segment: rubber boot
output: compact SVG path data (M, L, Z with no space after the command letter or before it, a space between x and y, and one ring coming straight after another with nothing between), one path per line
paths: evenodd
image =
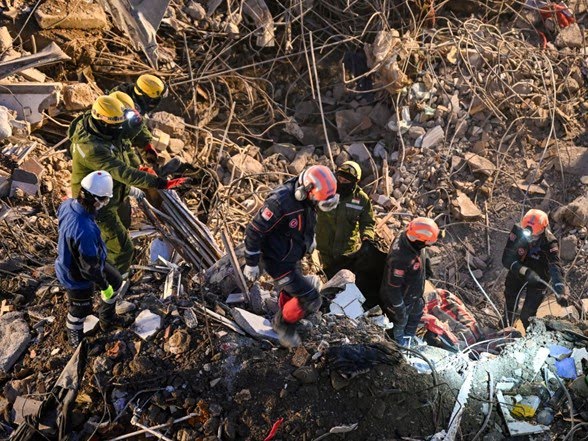
M115 309L116 307L116 296L114 296L107 301L101 299L99 310L99 324L102 331L106 332L110 330L117 324L116 321L117 317Z
M296 324L286 323L283 319L281 310L277 312L272 321L272 327L278 335L280 344L284 347L289 348L296 347L301 344L301 339L299 335L296 331Z

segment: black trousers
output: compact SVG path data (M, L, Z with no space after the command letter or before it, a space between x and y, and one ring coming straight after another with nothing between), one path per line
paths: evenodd
M506 278L505 285L505 311L506 325L512 325L516 319L518 307L522 294L522 288L526 281L517 275L509 272ZM537 286L531 286L527 285L525 299L520 314L520 318L525 328L528 326L530 317L535 316L539 307L544 299L546 289L543 285ZM549 282L549 275L539 273L540 277Z
M93 299L96 288L94 285L88 289L67 290L68 304L68 313L66 326L70 329L78 330L83 328L83 323L86 317L92 314L93 310ZM122 279L119 272L110 264L106 262L104 271L106 278L116 292L122 284ZM114 315L115 302L107 303L100 297L99 315L101 320L105 320Z

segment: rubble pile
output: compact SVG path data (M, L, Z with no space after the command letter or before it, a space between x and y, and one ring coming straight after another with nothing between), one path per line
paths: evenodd
M96 316L85 324L88 356L70 423L81 439L113 439L136 430L180 440L319 439L337 433L349 440L418 439L459 430L463 438L502 439L516 423L508 410L534 395L545 371L560 372L555 363L570 357L549 354L552 344L577 351L586 346L588 239L588 156L585 145L586 81L585 5L577 0L567 4L576 20L562 29L533 2L458 0L443 3L367 1L292 2L146 1L131 11L119 0L77 2L19 0L7 2L0 29L0 337L0 436L6 437L39 408L73 356L65 341L66 295L54 276L57 231L56 208L70 193L71 159L66 129L74 117L89 109L96 97L144 72L155 72L169 84L169 94L147 121L162 166L180 160L183 175L193 178L193 187L178 193L160 193L161 207L133 204L133 236L136 249L131 286L117 307L126 327L109 334L99 332ZM448 232L445 240L430 248L436 283L460 296L482 326L500 330L505 271L500 259L506 236L524 208L537 207L549 212L554 233L561 238L560 247L573 306L561 309L550 296L539 315L579 322L571 331L558 321L537 321L529 335L500 351L467 348L455 356L431 347L415 354L392 345L384 330L388 324L381 310L363 308L378 295L372 292L337 297L346 285L323 287L324 307L302 324L303 346L291 351L280 349L269 321L277 309L277 296L268 280L249 287L240 276L243 230L270 190L314 164L334 167L352 159L362 166L362 184L375 206L378 242L384 252L412 216L432 217ZM557 435L569 434L569 410L562 401L548 406L543 399L531 417ZM588 421L585 397L570 386L576 377L562 377L570 389L574 419ZM311 258L303 263L308 275L324 276ZM551 400L561 387L547 377L543 382ZM346 347L372 364L351 362ZM515 378L511 388L502 387L502 398L489 391ZM553 423L538 416L549 407ZM168 236L176 252L156 236ZM156 213L160 210L175 218L173 223ZM541 363L532 360L548 349Z

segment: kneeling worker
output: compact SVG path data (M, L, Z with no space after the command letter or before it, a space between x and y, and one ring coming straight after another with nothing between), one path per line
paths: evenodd
M101 330L108 330L115 319L115 304L118 290L122 283L122 277L116 269L106 262L107 249L95 220L96 212L107 205L113 193L113 179L107 171L96 171L87 175L81 182L81 188L76 199L71 198L62 203L58 211L58 256L55 262L55 269L58 280L67 289L68 311L66 325L69 344L76 348L83 338L83 324L86 317L92 313L92 306L95 288L101 291L99 316Z

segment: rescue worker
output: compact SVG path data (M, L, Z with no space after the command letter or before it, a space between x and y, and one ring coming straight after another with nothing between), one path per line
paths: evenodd
M502 257L502 264L508 271L505 283L505 309L506 325L513 325L521 293L526 284L526 295L520 314L520 318L524 327L528 326L530 317L534 316L544 298L547 282L551 281L553 289L557 294L557 302L564 307L569 303L567 292L564 282L564 273L560 262L558 241L550 230L548 216L543 210L531 209L522 218L520 224L515 224L511 230Z
M369 198L365 192L357 185L361 179L361 167L355 162L346 160L337 170L335 174L337 181L337 192L340 196L340 200L336 209L329 212L319 212L317 216L316 239L324 272L329 279L341 269L347 266L340 259L359 250L358 257L362 254L361 249L367 248L374 239L374 231L375 221L372 206Z
M186 183L187 178L181 178L166 180L150 173L136 168L136 162L129 158L129 152L124 149L120 141L125 121L125 108L116 98L108 96L100 96L93 105L91 112L87 112L73 121L68 132L71 141L72 169L72 195L78 194L82 178L94 170L107 170L114 179L113 196L108 205L99 211L96 218L108 250L108 262L115 266L126 278L133 257L133 246L125 224L129 224L129 220L122 221L118 210L128 194L130 185L140 188L169 189L176 188Z
M314 240L316 221L316 210L325 211L333 210L338 204L339 196L336 192L336 180L331 170L321 165L314 165L305 170L296 178L291 179L272 191L259 211L246 228L245 239L245 265L243 274L250 281L257 280L261 272L259 265L261 259L265 270L274 280L279 296L280 311L274 316L272 324L280 339L280 343L287 348L300 345L300 338L296 330L296 323L310 313L317 312L321 304L321 299L316 287L301 273L300 262L304 255L313 251L316 245Z
M55 262L55 269L57 278L67 291L68 311L66 325L69 345L76 348L83 338L83 324L86 317L92 313L93 298L96 287L100 290L99 324L102 330L108 330L115 318L115 304L118 291L122 284L122 277L116 269L106 262L106 246L101 237L100 231L95 221L96 213L102 208L108 205L110 199L113 195L113 179L107 171L94 171L83 178L76 198L71 198L62 203L58 210L58 256Z
M111 94L118 91L125 93L132 99L136 109L139 113L143 117L154 110L159 104L161 100L167 93L167 86L159 77L149 74L143 74L137 79L135 83L128 83L118 86L111 90ZM141 154L144 154L147 162L154 164L158 156L157 152L151 143L152 139L152 135L144 121L138 132L132 140L132 144L140 150Z
M380 293L380 299L382 307L394 326L392 330L395 341L402 345L408 345L415 334L424 309L424 301L423 297L426 278L432 276L431 264L426 252L426 247L436 243L440 234L440 229L433 219L422 217L417 217L408 224L404 232L393 242L387 257Z

